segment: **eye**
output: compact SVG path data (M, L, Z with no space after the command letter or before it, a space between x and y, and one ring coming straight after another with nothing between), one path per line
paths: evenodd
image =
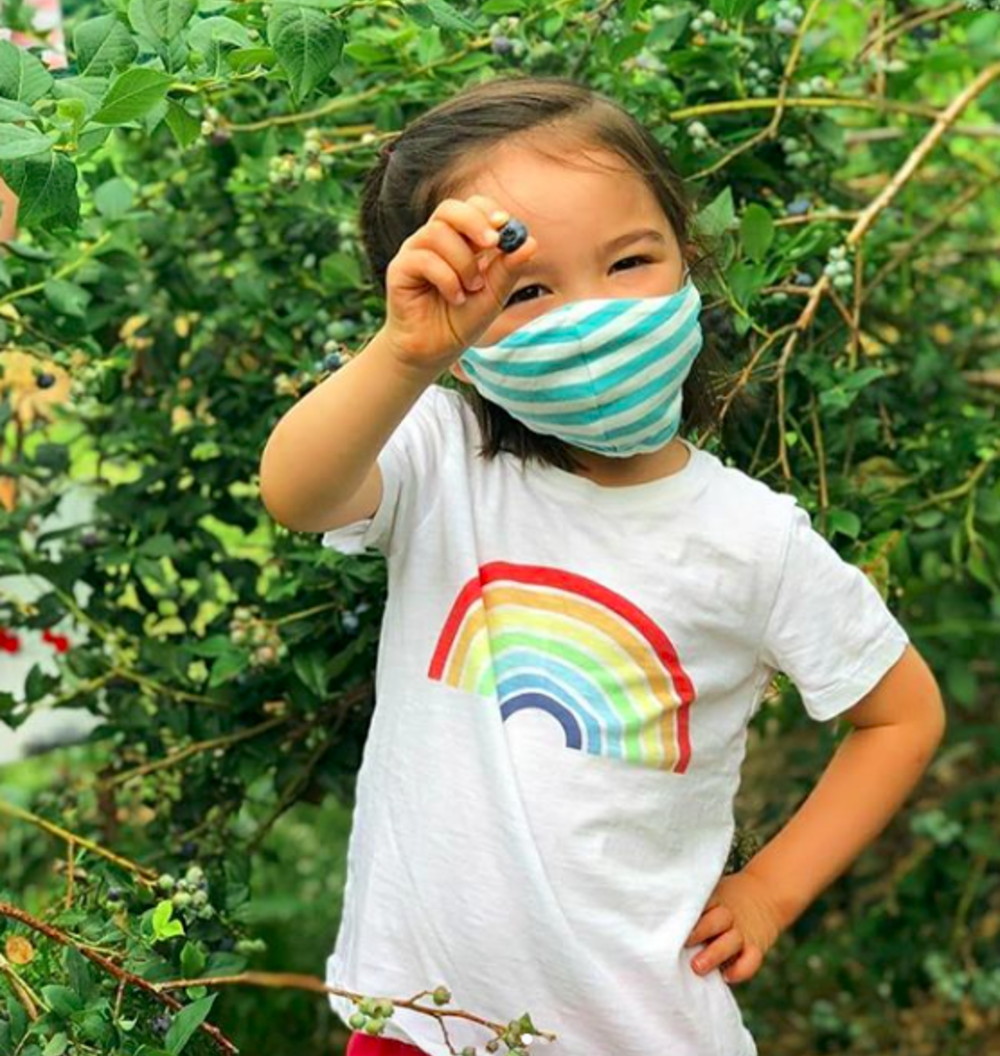
M542 288L539 284L535 284L516 291L508 300L505 307L508 307L519 302L520 295L528 291ZM650 263L652 259L647 256L632 256L618 261L612 266L613 268L631 261L638 261L642 263ZM527 298L528 301L535 298Z

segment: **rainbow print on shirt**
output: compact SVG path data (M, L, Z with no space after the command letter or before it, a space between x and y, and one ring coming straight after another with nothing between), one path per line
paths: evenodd
M541 709L563 726L566 747L615 758L638 765L685 773L690 760L689 715L695 691L668 637L638 606L592 579L557 568L496 561L484 564L459 592L439 636L428 670L428 677L481 697L498 700L504 723L522 709Z

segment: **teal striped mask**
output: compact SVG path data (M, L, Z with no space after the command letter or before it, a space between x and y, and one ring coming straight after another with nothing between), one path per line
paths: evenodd
M574 446L608 456L623 457L659 449L672 439L679 428L682 405L682 386L703 343L700 294L686 270L684 286L672 294L644 298L586 299L564 304L537 317L491 346L470 346L459 361L481 396L500 406L535 433L554 436Z

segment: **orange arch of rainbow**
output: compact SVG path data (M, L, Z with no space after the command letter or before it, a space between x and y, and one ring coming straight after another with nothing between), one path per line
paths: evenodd
M500 562L485 563L458 594L436 644L428 670L430 678L480 696L499 699L503 721L525 708L546 711L564 727L566 746L639 764L684 774L690 761L689 714L695 691L668 637L642 610L617 593L588 578L556 568Z

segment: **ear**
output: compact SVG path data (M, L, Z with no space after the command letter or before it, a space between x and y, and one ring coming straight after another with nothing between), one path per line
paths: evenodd
M449 372L455 377L468 384L472 384L471 380L468 376L459 362L454 362L449 368Z

